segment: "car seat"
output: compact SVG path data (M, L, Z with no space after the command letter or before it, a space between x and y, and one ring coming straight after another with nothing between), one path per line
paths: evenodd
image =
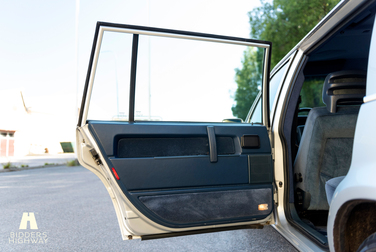
M366 82L366 74L362 71L340 71L329 74L326 78L323 87L322 97L326 107L313 108L309 113L299 147L294 166L294 171L296 180L295 191L297 196L296 200L303 210L328 210L329 206L326 197L325 188L325 184L330 178L347 175L351 162L353 142L356 124L359 108L365 94Z

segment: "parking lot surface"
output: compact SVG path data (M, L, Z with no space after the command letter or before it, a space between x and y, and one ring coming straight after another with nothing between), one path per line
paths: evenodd
M145 241L136 240L126 241L122 240L115 212L109 196L101 181L93 174L81 166L73 167L60 166L12 172L6 172L0 173L0 189L1 193L0 202L0 221L1 225L0 234L0 251L176 251L295 251L294 247L289 243L271 227L266 227L261 230L240 230ZM24 212L34 213L35 219L38 229L33 231L28 223L27 229L19 229L22 217Z

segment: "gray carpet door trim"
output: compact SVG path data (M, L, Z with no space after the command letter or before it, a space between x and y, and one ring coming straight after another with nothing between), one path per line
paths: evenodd
M262 188L260 189L250 189L192 193L148 196L140 196L139 199L146 207L165 221L178 224L183 224L224 220L228 220L242 218L247 218L264 216L265 217L271 213L272 209L272 188ZM259 210L258 206L261 204L268 204L268 209L264 210Z

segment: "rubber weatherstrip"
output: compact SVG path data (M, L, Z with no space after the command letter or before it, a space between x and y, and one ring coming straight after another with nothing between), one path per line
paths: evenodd
M134 122L134 118L135 100L135 93L136 77L137 63L138 45L139 35L137 34L133 34L132 54L131 68L130 79L130 84L129 113L129 122Z
M94 37L93 42L91 54L89 63L88 68L87 74L85 82L84 92L82 98L81 106L78 119L78 123L77 126L80 127L81 127L84 110L86 98L88 90L89 83L94 57L96 47L96 43L97 43L100 25L100 24L98 21L96 28Z

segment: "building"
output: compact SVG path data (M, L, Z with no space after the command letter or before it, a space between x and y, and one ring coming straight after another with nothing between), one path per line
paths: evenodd
M29 155L48 154L57 154L63 152L60 142L75 142L75 122L76 114L74 108L76 104L75 99L75 95L64 94L60 95L36 97L24 97L22 91L14 89L12 90L4 90L0 91L0 157L24 156Z

